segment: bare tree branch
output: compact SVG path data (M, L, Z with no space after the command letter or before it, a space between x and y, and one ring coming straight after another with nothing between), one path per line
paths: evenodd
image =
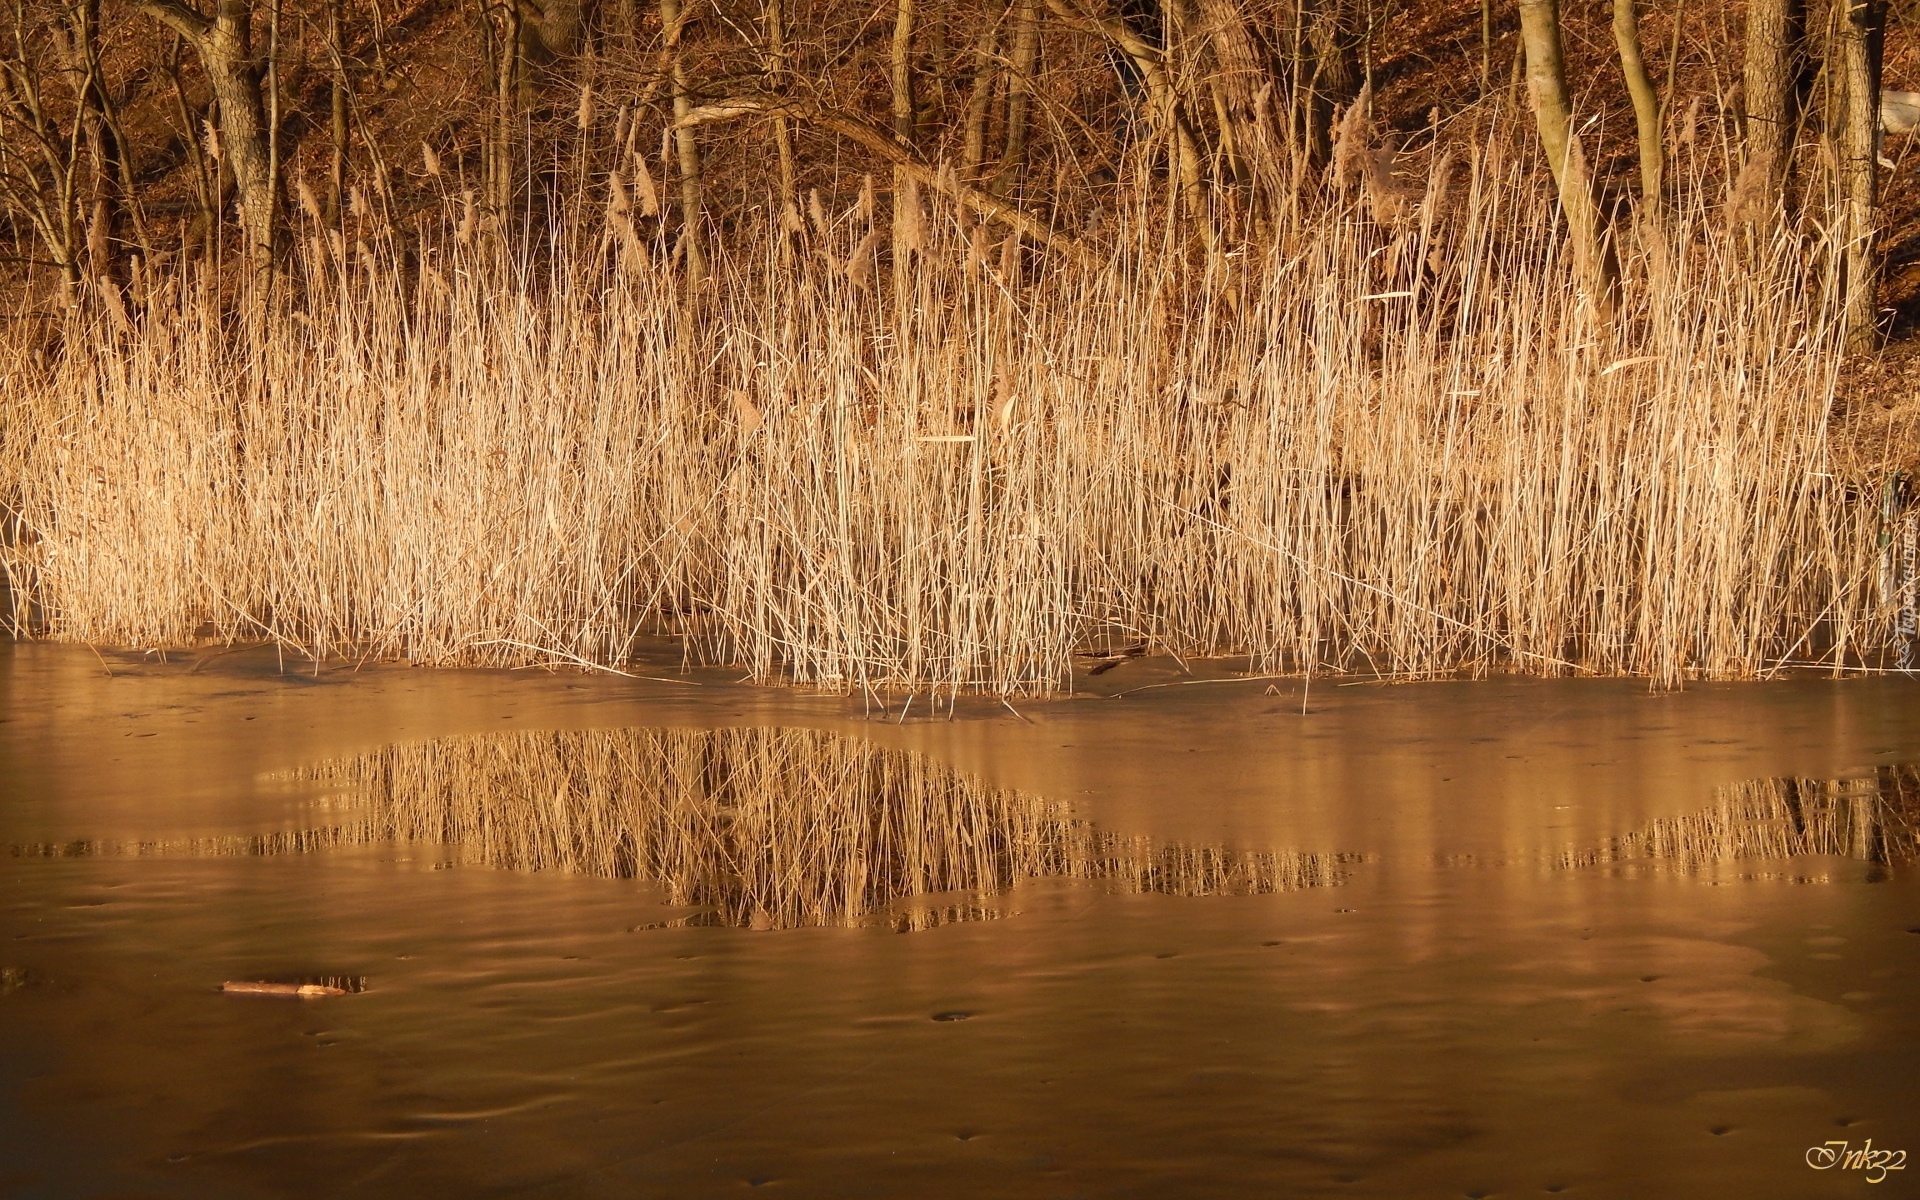
M996 222L1087 267L1097 266L1100 258L1084 243L1056 231L1010 203L964 181L953 172L937 170L903 146L891 134L860 119L825 110L801 100L765 94L732 97L695 107L671 126L675 130L753 115L776 116L803 122L844 137L888 161L921 185L933 188L987 220Z
M174 30L190 41L198 43L210 36L214 27L212 20L178 0L128 0L134 9Z

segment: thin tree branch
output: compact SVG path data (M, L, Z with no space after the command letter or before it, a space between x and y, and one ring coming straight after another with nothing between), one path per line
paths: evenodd
M1058 250L1083 266L1095 267L1100 260L1087 245L1054 230L1012 204L958 178L954 172L937 170L901 145L891 134L862 120L825 110L801 100L771 95L741 95L697 106L671 126L675 130L754 115L785 117L843 136L888 161L920 184L935 189L989 221L996 222L1051 249Z

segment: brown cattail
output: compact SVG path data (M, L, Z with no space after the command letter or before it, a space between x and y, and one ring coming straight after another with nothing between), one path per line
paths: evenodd
M927 245L927 229L918 184L909 177L895 197L897 227L902 245L914 251L925 252Z
M730 396L742 435L749 435L757 431L763 425L763 419L759 409L754 405L748 393L738 389L732 389Z
M1696 95L1690 104L1683 120L1679 137L1680 144L1690 149L1696 146L1699 122L1705 99L1705 95Z
M877 228L869 231L856 247L846 266L846 274L850 280L864 287L868 284L879 234Z
M579 128L583 131L590 129L595 112L594 96L591 82L582 85L579 96L579 101L576 115Z
M661 208L657 189L643 156L633 154L634 175L633 182L639 201L641 215L650 217L659 215Z
M999 271L1004 278L1010 279L1018 273L1021 261L1021 242L1018 234L1008 234L1003 241L1000 254Z
M977 222L968 230L967 241L967 259L969 267L984 269L990 268L992 261L988 253L990 242L990 235L984 222Z
M1761 225L1771 217L1774 199L1772 184L1775 174L1775 160L1771 148L1764 148L1751 155L1738 174L1731 186L1727 208L1729 221L1735 225Z
M1332 150L1330 172L1333 184L1337 190L1343 191L1347 189L1359 163L1359 157L1369 149L1370 134L1368 112L1371 101L1371 84L1363 86L1361 93L1345 111L1339 122L1337 136Z
M442 174L442 166L440 156L431 144L422 142L423 164L428 175L438 179Z
M90 263L94 272L103 272L109 264L109 237L111 226L110 210L106 200L102 197L93 204L87 227L87 245Z
M296 177L295 186L296 197L300 208L310 221L316 224L324 224L322 212L317 199L304 176Z
M621 262L629 271L638 271L646 267L647 259L645 248L628 215L621 213L610 214L610 224L621 249Z
M1395 228L1405 219L1411 197L1395 178L1393 169L1398 156L1392 149L1364 150L1357 158L1361 176L1374 220L1384 227Z
M132 323L117 286L109 279L103 276L97 279L96 284L104 308L116 331L124 336L131 337L134 332Z
M1431 216L1438 216L1444 208L1455 167L1455 149L1450 146L1442 154L1437 163L1431 170L1423 203Z
M613 145L625 152L631 152L631 137L634 131L631 106L624 104L618 109L613 135Z
M478 217L475 201L475 194L472 189L464 189L461 194L462 216L456 231L456 240L460 245L470 244L475 231Z

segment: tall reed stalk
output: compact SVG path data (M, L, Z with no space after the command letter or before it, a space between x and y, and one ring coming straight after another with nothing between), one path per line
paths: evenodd
M692 286L614 203L603 222L572 212L537 250L511 252L472 221L403 243L386 227L307 237L293 301L257 337L223 317L202 279L153 272L77 317L52 350L19 334L5 344L0 473L10 523L0 546L17 622L58 638L143 645L269 637L313 655L375 655L431 663L622 662L648 631L682 634L690 659L744 663L753 677L837 688L1047 693L1069 686L1075 649L1122 636L1182 655L1237 655L1258 671L1629 673L1661 681L1762 675L1789 658L1841 663L1885 648L1890 616L1873 580L1875 509L1830 466L1825 426L1842 345L1821 232L1729 229L1706 168L1683 165L1667 219L1622 236L1620 310L1603 321L1573 287L1550 193L1497 138L1431 163L1423 192L1302 206L1269 241L1189 262L1180 229L1146 200L1118 216L1112 261L1090 267L1003 239L938 201L903 269L881 270L886 218L871 205L713 243L709 283Z

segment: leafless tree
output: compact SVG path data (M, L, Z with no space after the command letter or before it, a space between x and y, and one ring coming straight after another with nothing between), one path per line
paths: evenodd
M269 72L275 69L271 47L256 47L254 0L216 0L210 16L180 0L127 0L133 7L177 33L194 50L216 99L216 150L234 179L239 219L251 272L261 283L271 276L278 217L276 138L267 86ZM278 22L274 19L269 36L277 36Z
M1558 0L1520 0L1519 9L1527 72L1528 94L1540 141L1554 176L1579 273L1593 303L1603 315L1611 312L1614 280L1603 238L1600 213L1592 192L1592 183L1573 123L1564 57Z

